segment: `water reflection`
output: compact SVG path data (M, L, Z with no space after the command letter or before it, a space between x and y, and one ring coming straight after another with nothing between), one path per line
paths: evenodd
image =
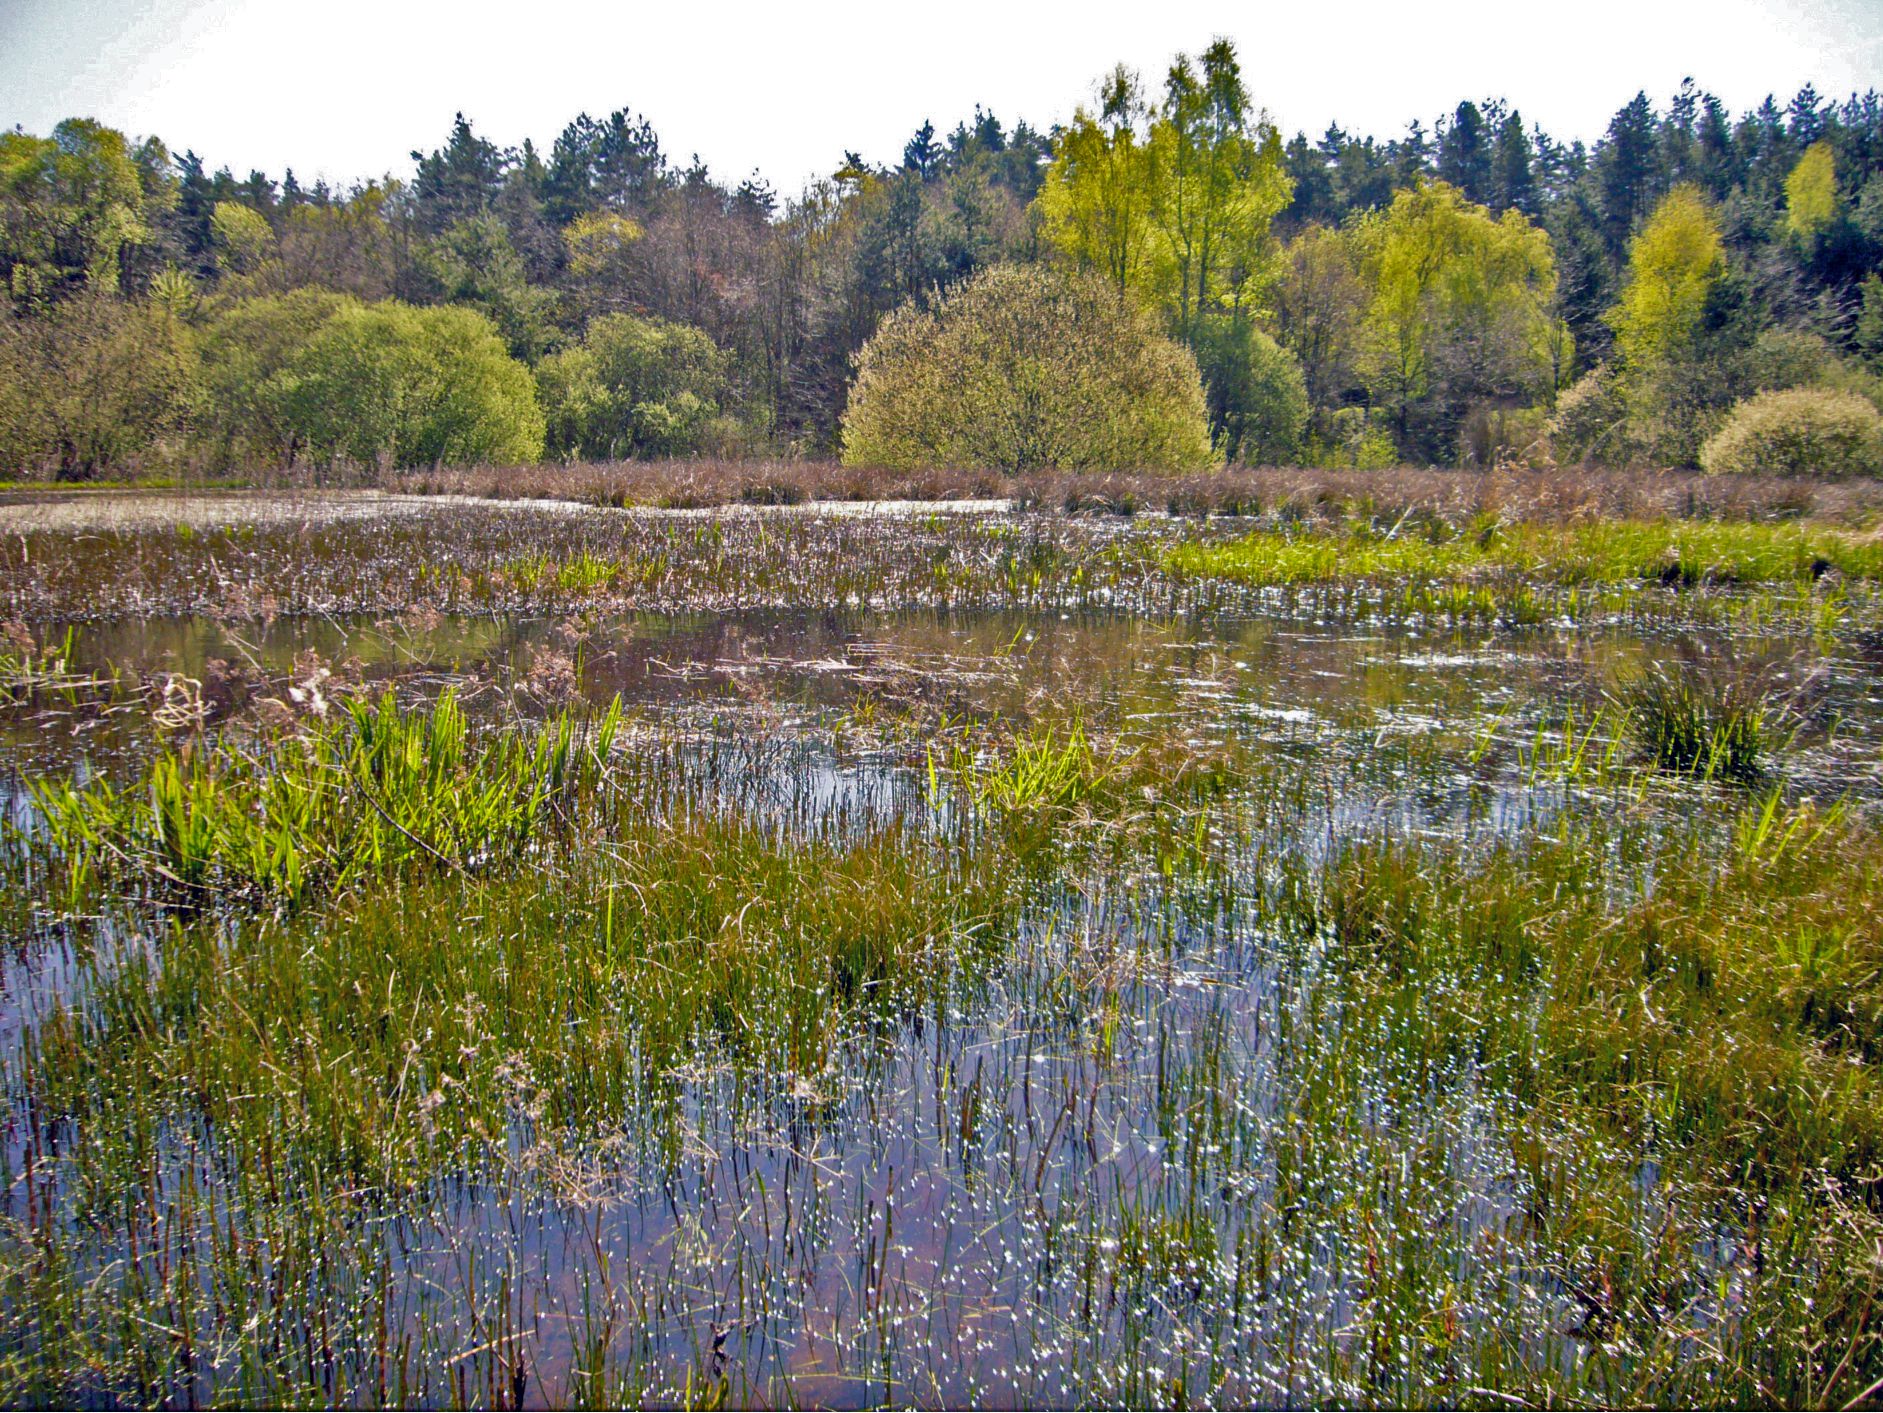
M1368 634L1272 621L909 616L638 616L598 619L166 620L87 626L79 665L127 684L225 683L205 720L231 731L324 670L326 694L452 688L492 716L620 695L636 714L626 749L657 754L676 793L800 836L865 834L939 810L925 766L948 723L1083 717L1112 739L1241 751L1268 772L1234 838L1214 842L1226 886L1190 888L1181 874L1079 872L1043 880L1007 955L916 1012L860 1022L820 1074L753 1073L704 1040L682 1068L639 1077L651 1101L598 1132L554 1134L507 1115L500 1163L445 1165L424 1192L309 1193L307 1203L351 1214L325 1255L337 1283L382 1279L413 1383L396 1385L407 1401L826 1403L1317 1403L1355 1398L1328 1370L1379 1274L1362 1211L1417 1225L1457 1296L1456 1319L1523 1331L1525 1363L1566 1368L1585 1356L1565 1330L1571 1305L1525 1222L1537 1196L1509 1158L1520 1102L1464 1049L1411 1078L1401 1051L1318 1004L1321 954L1263 930L1254 901L1286 859L1317 866L1345 840L1446 829L1500 837L1540 827L1591 785L1526 766L1521 746L1570 710L1593 713L1612 673L1670 647L1616 633L1475 637ZM29 700L5 709L3 750L15 776L126 768L159 738L160 692L128 689L86 700ZM73 940L47 899L35 917L12 918L0 978L0 1045L11 1062L27 1029L82 998ZM1793 789L1871 789L1883 706L1874 661L1831 661L1827 701L1838 726L1784 762ZM210 1236L241 1218L209 1127L181 1111L159 1143L153 1191L211 1190ZM1338 1049L1350 1121L1336 1146L1300 1131L1292 1105ZM311 1374L317 1388L387 1387L384 1349L340 1345ZM176 1402L224 1395L241 1377L207 1351L160 1390ZM88 956L137 956L151 933L88 932ZM33 826L19 790L8 805L16 830Z

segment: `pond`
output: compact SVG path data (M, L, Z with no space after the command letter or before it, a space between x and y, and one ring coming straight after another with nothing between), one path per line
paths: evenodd
M1599 1285L1632 1261L1683 1311L1676 1364L1747 1329L1755 1222L1700 1179L1658 1078L1630 1098L1626 1122L1564 1098L1603 1045L1561 1041L1562 956L1662 897L1691 898L1748 846L1746 819L1872 809L1883 737L1883 645L1861 633L1735 632L1713 620L1447 627L1277 613L743 609L659 612L576 606L555 613L357 613L29 619L30 660L72 634L57 671L15 676L0 721L12 802L0 1014L6 1100L5 1342L42 1351L13 1394L97 1403L315 1400L351 1403L1276 1404L1482 1398L1486 1388L1617 1390L1597 1327L1632 1319ZM60 779L141 801L164 762L282 761L283 740L340 740L318 770L345 772L353 709L388 694L419 717L448 694L486 742L623 711L591 795L570 795L510 861L426 838L418 873L356 871L310 902L178 881L102 844L88 874L55 849L40 783ZM1645 670L1671 662L1693 673L1754 676L1784 708L1753 786L1660 772L1640 758L1620 701Z

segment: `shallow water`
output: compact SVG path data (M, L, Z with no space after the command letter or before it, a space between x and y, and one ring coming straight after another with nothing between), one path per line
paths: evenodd
M442 1171L423 1194L358 1194L335 1269L385 1272L412 1382L367 1348L326 1350L328 1388L354 1388L377 1356L380 1396L422 1401L692 1400L723 1377L733 1400L768 1403L1318 1403L1356 1396L1326 1368L1376 1270L1353 1221L1356 1205L1424 1226L1440 1276L1463 1292L1459 1318L1526 1330L1526 1359L1567 1369L1583 1355L1565 1329L1575 1306L1531 1243L1524 1217L1533 1196L1509 1162L1510 1097L1462 1055L1410 1085L1386 1039L1350 1074L1352 1126L1338 1147L1297 1133L1289 1106L1346 1022L1313 1010L1318 960L1251 927L1246 903L1283 854L1318 862L1339 841L1434 831L1492 838L1542 828L1570 803L1624 787L1537 761L1570 712L1587 722L1617 675L1655 657L1725 651L1704 634L1644 638L1616 629L1463 635L1369 632L1284 619L1196 620L913 614L488 617L155 619L84 625L73 671L116 687L29 698L0 711L0 753L15 780L68 771L126 772L159 741L239 739L256 721L336 712L350 695L455 691L489 721L621 696L632 716L625 750L650 750L723 806L793 835L857 834L924 815L930 752L952 732L1079 715L1108 749L1180 740L1195 755L1238 749L1305 783L1292 811L1264 804L1242 842L1222 848L1235 888L1188 892L1181 877L1066 874L1042 889L1010 956L923 1011L859 1027L825 1074L754 1074L703 1046L683 1070L651 1078L667 1099L608 1131L552 1139L510 1115L503 1172ZM1875 799L1883 728L1883 655L1871 644L1775 643L1821 679L1777 780L1790 793ZM82 975L59 927L48 916L15 929L0 976L0 1041L10 1056L48 1004L82 1001ZM190 1185L233 1205L211 1133L180 1117L165 1146L164 1192ZM242 1387L240 1370L207 1357L162 1390L183 1402ZM1680 782L1652 804L1675 818L1709 807L1715 788ZM1064 978L1105 976L1110 1016ZM30 829L32 812L16 789L11 817ZM32 1196L16 1185L5 1201L16 1218ZM605 1354L611 1384L583 1382Z
M1656 659L1785 655L1790 679L1811 678L1805 723L1778 765L1791 787L1825 797L1876 792L1883 731L1883 642L1775 640L1736 645L1716 631L1643 635L1618 627L1462 634L1359 630L1270 618L1171 620L1056 614L640 614L526 619L425 613L394 617L282 617L251 624L196 618L132 619L78 626L74 673L121 686L0 706L0 756L16 775L99 768L198 726L241 725L279 705L282 718L338 710L346 699L390 689L425 696L452 687L477 711L531 715L581 699L600 706L617 696L651 728L832 745L831 725L844 720L855 744L884 723L983 722L1078 714L1105 733L1128 739L1171 736L1314 752L1336 743L1388 757L1405 745L1459 758L1413 788L1495 782L1501 753L1467 759L1484 737L1521 744L1572 714L1587 721L1616 680ZM848 779L897 757L889 748L831 767ZM1395 794L1376 783L1348 808L1389 809ZM178 701L188 705L167 733L152 722ZM44 624L40 636L56 640L63 625Z

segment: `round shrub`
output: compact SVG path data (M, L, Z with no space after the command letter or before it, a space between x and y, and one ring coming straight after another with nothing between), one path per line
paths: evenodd
M541 459L544 443L544 423L529 370L511 358L493 323L482 313L463 307L419 308L392 302L339 308L316 331L283 372L283 416L315 457L368 463L384 458L396 466L510 464Z
M226 305L208 321L201 338L204 397L195 432L200 446L218 465L249 463L290 464L300 450L306 436L293 420L289 396L293 368L317 333L339 312L363 307L352 297L317 288L303 288L284 294L253 297Z
M1822 388L1802 388L1762 393L1736 405L1722 427L1705 444L1700 458L1703 469L1714 474L1855 476L1883 474L1883 418L1872 404L1854 393Z
M842 447L844 463L899 469L985 467L1017 472L1046 468L1071 470L1202 469L1214 464L1202 386L1193 356L1155 329L1148 316L1101 279L1031 267L997 267L983 272L941 298L930 311L907 306L890 316L863 350L843 421Z
M548 419L550 451L556 456L598 459L644 456L673 456L699 452L723 427L719 413L727 395L729 358L702 330L662 320L613 313L592 321L581 345L546 358L537 371L538 391Z

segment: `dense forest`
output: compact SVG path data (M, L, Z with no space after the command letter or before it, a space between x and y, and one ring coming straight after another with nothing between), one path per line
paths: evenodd
M0 133L0 264L11 307L0 323L0 473L84 478L183 463L202 468L837 452L858 358L892 312L935 308L991 267L1037 266L1113 289L1196 361L1214 459L1251 463L1488 465L1503 459L1696 465L1733 405L1761 393L1874 405L1883 361L1883 99L1873 92L1834 103L1809 89L1738 116L1690 82L1661 107L1640 93L1593 144L1557 141L1505 100L1472 102L1387 140L1330 129L1286 139L1248 94L1231 45L1221 40L1151 85L1120 68L1066 124L1043 130L980 110L945 132L925 121L888 164L848 151L831 175L788 197L754 178L732 186L666 152L651 121L628 110L571 120L547 151L498 145L460 113L438 146L413 151L413 170L344 189L228 169L80 118L49 134Z

